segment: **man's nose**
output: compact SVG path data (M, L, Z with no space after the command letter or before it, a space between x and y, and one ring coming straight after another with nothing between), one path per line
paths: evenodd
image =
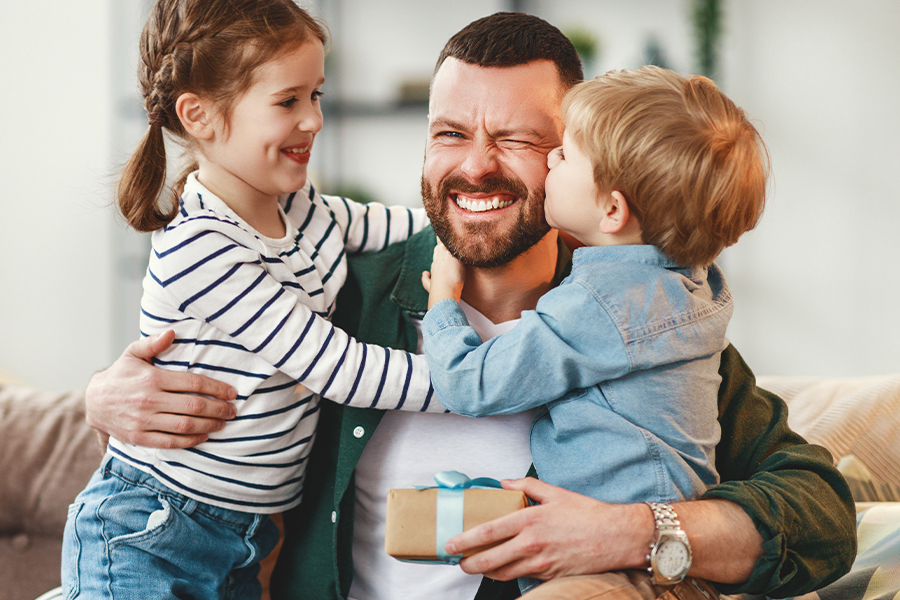
M473 181L479 181L497 172L499 166L497 153L497 149L490 144L472 143L460 168L463 174Z

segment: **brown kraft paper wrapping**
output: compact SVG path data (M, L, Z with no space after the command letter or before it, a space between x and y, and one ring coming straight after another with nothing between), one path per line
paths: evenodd
M388 491L387 504L385 547L387 553L397 559L431 561L438 560L436 554L436 518L437 488L419 489L393 489ZM506 515L527 506L527 501L523 492L495 489L465 489L464 497L463 531L481 524ZM491 546L483 546L468 552L463 556L468 556Z

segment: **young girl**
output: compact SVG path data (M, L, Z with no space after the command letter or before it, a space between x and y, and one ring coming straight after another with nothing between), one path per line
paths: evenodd
M237 388L237 418L194 449L150 449L111 439L106 461L70 509L63 550L63 583L68 597L213 598L259 597L258 564L276 544L279 532L267 515L292 508L300 503L307 457L315 436L320 395L345 404L388 409L444 411L434 397L423 357L358 343L327 322L346 274L345 251L375 250L407 237L427 224L424 212L319 196L307 182L307 162L322 121L319 100L324 79L324 29L291 0L158 0L142 33L140 81L150 128L125 169L118 191L119 207L135 230L154 231L141 311L142 336L175 330L176 344L156 359L157 365L211 375ZM156 203L165 182L164 129L183 141L197 162L178 188L180 199L169 209Z

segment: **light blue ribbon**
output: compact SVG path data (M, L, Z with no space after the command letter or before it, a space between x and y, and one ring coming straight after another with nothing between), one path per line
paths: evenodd
M448 554L445 550L446 543L453 537L463 531L464 501L464 490L469 489L502 489L500 482L494 479L485 477L472 479L457 471L445 471L434 475L438 491L436 509L436 555L439 561L425 561L421 560L411 561L432 564L446 564L457 565L462 558L462 554ZM418 490L435 488L435 486L416 486Z

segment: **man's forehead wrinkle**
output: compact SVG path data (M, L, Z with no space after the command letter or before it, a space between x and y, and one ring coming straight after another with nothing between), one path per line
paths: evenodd
M430 117L430 129L450 129L454 130L465 131L471 128L471 121L464 121L454 118L440 116L433 118Z

